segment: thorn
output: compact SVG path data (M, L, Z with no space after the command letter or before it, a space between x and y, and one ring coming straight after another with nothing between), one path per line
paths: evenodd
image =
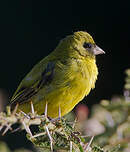
M4 125L0 126L0 132L4 126L2 126Z
M35 114L34 109L34 107L32 101L31 102L31 111L33 115Z
M30 129L25 123L24 120L22 123L26 131L30 136L32 139L33 136Z
M59 121L61 118L61 109L59 105Z
M45 107L45 111L44 114L45 112L45 117L47 117L47 112L48 104L46 103Z
M11 131L11 133L14 133L20 130L22 128L19 127Z
M51 136L47 126L45 126L47 134L50 140L51 152L53 152L53 140Z
M20 111L26 118L30 119L30 116L25 113L24 112L20 110Z
M2 134L2 136L5 135L5 134L9 129L12 130L11 125L10 123L6 128Z
M80 136L83 138L90 137L89 135L82 135L84 136Z
M94 136L92 136L88 144L87 145L86 149L85 147L85 152L87 152L89 149L92 142L94 138Z
M11 114L11 107L7 106L6 109L7 115L10 116Z
M19 104L17 103L12 113L12 115L15 115L17 111Z
M45 135L46 133L47 132L44 132L37 134L31 137L32 138L34 138Z
M77 120L77 119L76 117L72 127L74 130Z
M70 142L70 152L72 152L73 147L72 142L71 140Z

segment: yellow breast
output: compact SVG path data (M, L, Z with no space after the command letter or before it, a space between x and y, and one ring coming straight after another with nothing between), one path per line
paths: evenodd
M52 117L50 118L55 118L59 116L59 106L61 110L61 115L63 116L72 110L76 104L77 104L86 96L84 95L88 95L92 87L93 88L94 88L98 73L97 67L95 61L95 59L87 59L85 60L77 60L73 62L69 68L60 70L58 68L56 72L59 76L56 76L56 79L58 80L54 80L54 84L53 82L48 86L49 90L47 93L47 88L41 89L37 95L33 99L34 107L38 113L39 114L45 113L44 112L44 111L46 103L48 104L48 116ZM20 105L20 109L26 112L28 111L29 113L30 109L30 104L26 103L28 104L24 103L26 104ZM58 85L55 84L57 83Z

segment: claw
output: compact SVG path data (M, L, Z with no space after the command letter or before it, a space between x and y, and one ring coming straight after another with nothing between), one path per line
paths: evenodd
M51 136L47 126L45 127L46 129L46 131L50 140L51 152L53 152L53 140Z

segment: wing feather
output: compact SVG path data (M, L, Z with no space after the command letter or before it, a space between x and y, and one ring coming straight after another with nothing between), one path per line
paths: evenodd
M51 82L54 76L54 72L55 64L54 62L48 62L45 67L44 65L42 71L41 69L41 65L38 70L38 66L34 67L33 71L32 71L23 79L18 88L13 96L11 100L11 105L16 105L16 103L20 103L20 104L26 101L36 94L43 86ZM40 71L40 75L39 72L37 78L35 76L35 80L34 78L34 72L37 72L38 71L36 70ZM36 73L35 74L36 75Z

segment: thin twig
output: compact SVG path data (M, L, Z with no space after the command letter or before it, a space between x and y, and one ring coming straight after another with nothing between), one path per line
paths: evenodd
M31 137L32 139L33 136L30 129L25 123L24 120L22 123L26 131Z
M50 140L51 152L53 152L53 140L51 136L47 126L45 127L46 129L46 131Z

